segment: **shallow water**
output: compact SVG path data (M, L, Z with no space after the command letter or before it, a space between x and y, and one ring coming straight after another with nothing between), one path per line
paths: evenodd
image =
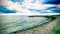
M31 17L18 15L0 15L0 33L3 32L8 32L8 33L16 31L25 29L33 27L47 22L49 21L49 18L41 17Z

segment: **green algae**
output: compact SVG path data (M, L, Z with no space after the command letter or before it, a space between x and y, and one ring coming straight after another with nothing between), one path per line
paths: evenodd
M60 34L60 27L55 27L53 30L53 34Z

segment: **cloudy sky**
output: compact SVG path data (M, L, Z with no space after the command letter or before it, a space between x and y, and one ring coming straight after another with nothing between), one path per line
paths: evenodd
M44 0L0 0L0 12L2 13L6 12L7 13L11 12L9 13L40 13L42 12L45 13L43 12L48 13L54 12L52 13L57 12L59 12L60 10L55 10L57 9L56 4L45 4L41 3L45 1ZM48 0L46 0L46 1L47 1Z

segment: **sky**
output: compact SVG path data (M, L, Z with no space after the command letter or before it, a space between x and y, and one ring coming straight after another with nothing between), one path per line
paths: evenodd
M0 5L0 12L3 13L59 13L60 11L57 7L57 3L58 5L60 2L60 0L48 0L50 1L46 0L47 1L41 0L3 0L5 1L1 0L2 3ZM5 6L6 6L6 7L5 8Z

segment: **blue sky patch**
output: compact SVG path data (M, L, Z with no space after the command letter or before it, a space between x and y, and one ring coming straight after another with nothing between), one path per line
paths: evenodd
M14 10L10 10L5 7L0 5L0 12L3 13L16 13L16 11Z

